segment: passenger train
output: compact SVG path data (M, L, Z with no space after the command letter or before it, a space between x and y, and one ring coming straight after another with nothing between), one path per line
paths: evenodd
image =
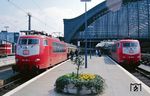
M67 49L67 57L70 58L71 51L75 54L76 49L77 51L77 46L76 46L72 44L66 43Z
M116 41L112 46L110 51L111 55L112 58L116 61L123 66L127 68L134 68L140 65L141 55L141 50L140 45L138 40L128 39L124 39L122 40Z
M0 44L0 57L4 57L8 55L12 55L12 44L8 43L6 44Z
M40 70L44 70L50 67L55 65L56 64L66 60L67 58L67 48L65 42L59 40L59 39L43 35L23 35L25 36L20 36L16 47L16 52L15 57L16 61L16 65L13 66L13 70L16 71L23 73L30 72L39 72Z

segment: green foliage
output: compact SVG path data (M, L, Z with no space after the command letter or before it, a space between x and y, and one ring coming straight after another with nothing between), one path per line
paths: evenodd
M58 92L63 92L63 90L65 87L65 86L69 84L69 77L65 75L60 77L56 80L55 84L56 88L54 89Z
M74 64L78 67L75 69L77 69L76 73L77 75L77 79L79 75L79 71L82 65L83 67L84 63L84 58L83 57L79 55L80 56L78 56L73 60Z

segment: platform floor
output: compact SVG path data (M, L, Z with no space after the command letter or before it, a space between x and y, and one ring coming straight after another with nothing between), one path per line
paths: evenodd
M15 56L6 56L8 57L0 58L0 67L7 66L15 63Z
M140 65L139 68L140 68L149 72L150 72L150 66L142 65Z
M85 68L81 69L82 72L87 73L99 74L100 75L105 79L106 85L105 91L99 96L150 96L150 88L141 82L132 75L127 72L121 67L110 59L110 58L106 56L98 57L92 56L92 58L91 60L88 56L88 67L86 70ZM54 91L54 84L56 80L58 77L67 73L75 72L75 65L71 64L71 61L68 61L64 63L55 68L49 70L45 72L39 76L20 86L4 95L5 96L68 96L66 95L59 94ZM133 84L138 83L136 84L141 84L141 90L139 89L136 91L130 90L134 87L130 85ZM138 88L140 88L139 85ZM70 94L69 96L71 96Z

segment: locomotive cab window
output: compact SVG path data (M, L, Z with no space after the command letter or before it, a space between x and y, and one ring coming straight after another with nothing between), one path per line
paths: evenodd
M138 43L134 42L126 42L128 43L123 43L123 47L137 47L138 45Z
M43 43L44 46L47 46L48 45L48 41L46 40L44 40Z
M28 39L28 43L29 45L32 44L39 44L39 40L37 39Z
M134 42L133 42L129 45L132 47L137 47L138 45L138 43Z
M130 43L123 43L123 47L130 47Z
M22 45L29 44L27 45L35 44L39 44L39 40L37 39L31 39L23 38L19 40L19 44Z
M27 39L19 39L19 43L20 45L24 45L27 44Z

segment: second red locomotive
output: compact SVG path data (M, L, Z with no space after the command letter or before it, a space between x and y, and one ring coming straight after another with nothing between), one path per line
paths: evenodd
M16 49L16 56L15 54L16 61L16 65L12 68L16 71L23 72L39 72L39 70L47 69L48 68L58 63L66 60L67 58L67 51L66 44L58 39L57 38L53 38L48 36L40 35L27 35L23 36L20 36L20 37L17 44Z
M117 41L112 45L111 49L110 53L111 53L112 58L120 64L124 66L124 67L133 68L138 67L136 66L140 65L141 56L141 52L140 45L138 40L128 39L124 39L122 40Z

